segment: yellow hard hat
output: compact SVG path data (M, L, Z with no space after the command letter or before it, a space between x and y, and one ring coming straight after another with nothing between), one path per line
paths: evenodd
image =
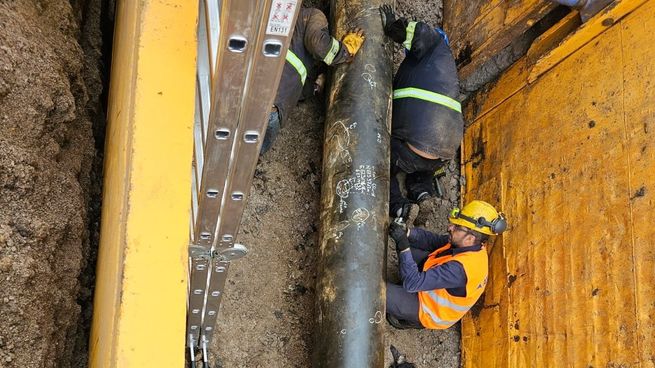
M498 212L493 206L486 202L479 200L474 200L464 206L461 210L457 207L452 210L449 216L449 222L453 224L462 226L487 235L497 235L503 232L507 226L506 220L503 214Z

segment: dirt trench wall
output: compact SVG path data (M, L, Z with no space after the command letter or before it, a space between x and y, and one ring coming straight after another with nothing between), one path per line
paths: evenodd
M0 367L66 367L76 365L72 360L76 347L76 337L85 334L77 332L82 307L76 302L80 296L79 272L85 267L89 250L88 213L87 209L91 190L90 174L94 155L94 146L91 117L97 115L101 88L98 68L99 52L99 1L35 0L0 1L0 291ZM94 25L84 28L83 19L94 19Z

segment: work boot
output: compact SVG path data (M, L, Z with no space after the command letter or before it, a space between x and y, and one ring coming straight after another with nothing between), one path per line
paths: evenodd
M432 181L432 172L416 172L408 175L407 174L406 183L408 198L411 202L419 203L428 198L436 195L437 194Z
M404 320L400 320L387 313L386 318L389 324L393 327L397 329L403 330L408 329L422 329L425 327L421 326L418 326L413 323Z
M419 213L420 208L417 204L409 203L410 202L403 204L401 208L397 210L396 215L395 221L399 223L404 224L409 227L413 226L415 220Z
M430 193L429 193L425 191L417 195L416 202L418 204L419 204L430 197Z
M408 193L408 199L413 202L419 204L425 200L432 197L436 195L435 191L431 191L425 190L423 185L419 188L423 190L415 190L418 188L411 188L414 190L409 190Z

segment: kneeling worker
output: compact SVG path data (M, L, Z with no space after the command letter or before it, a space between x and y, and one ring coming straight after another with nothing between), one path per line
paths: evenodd
M474 305L485 289L488 275L488 257L485 244L490 235L498 235L506 229L507 223L503 215L488 203L474 199L461 210L454 208L449 217L448 234L438 235L419 228L413 228L408 231L401 225L395 222L390 225L390 236L394 239L399 256L399 264L402 286L387 282L386 287L387 319L391 325L399 329L412 328L445 329L459 321L470 308Z
M269 119L265 137L261 149L261 153L265 153L272 145L280 128L288 118L289 113L299 100L322 88L322 82L318 82L312 90L304 88L308 77L314 74L315 61L323 62L329 66L352 61L355 55L361 47L365 39L364 32L357 28L347 33L340 42L329 34L327 18L320 10L313 8L302 8L297 19L280 82Z
M459 82L456 65L446 35L439 28L435 29L422 22L411 21L402 17L397 19L390 5L384 5L380 8L384 21L384 33L396 42L406 47L406 56L400 65L393 81L393 108L391 138L390 197L389 209L391 216L407 221L412 206L436 194L433 184L433 175L455 157L463 135L463 120L460 103L457 99L459 92ZM407 173L405 181L408 197L403 196L396 175L401 172Z

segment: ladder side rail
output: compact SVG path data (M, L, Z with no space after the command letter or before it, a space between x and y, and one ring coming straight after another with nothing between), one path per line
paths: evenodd
M300 9L300 2L291 10L290 25L286 34L269 34L269 26L273 1L266 1L257 36L256 54L252 68L249 73L247 85L243 100L242 113L235 137L235 159L231 165L221 211L218 235L215 244L215 253L229 252L234 242L241 220L246 201L252 182L263 138L267 127L268 117L277 91L296 19ZM220 307L221 298L224 290L229 262L225 262L218 256L214 260L210 276L209 293L217 295L214 299L207 299L207 313L203 318L203 332L207 341L211 340L213 329Z
M204 0L205 9L207 16L207 23L208 45L210 59L209 57L212 73L216 69L217 55L220 30L220 12L222 0Z
M199 80L199 76L198 75L196 85L196 92L194 124L194 146L193 169L193 174L196 179L195 184L192 188L196 194L200 191L200 185L202 172L204 165L204 147L203 130L204 120L201 97L202 91L202 87Z
M203 166L197 179L200 187L197 197L197 210L190 237L193 241L189 248L190 264L187 328L187 343L191 346L198 346L199 338L208 295L207 289L212 252L211 246L217 225L221 194L225 184L225 175L221 171L227 172L232 155L233 132L238 121L240 101L245 82L247 60L252 56L250 40L254 38L252 24L255 18L252 10L256 4L256 0L244 1L233 0L222 2L221 14L224 18L225 31L219 34L217 53L217 63L212 83L203 83L202 77L198 79L198 108L202 111L202 115L208 123L202 125L208 137L205 141L202 136L199 143L203 146ZM205 23L203 29L206 30L206 15L204 4L200 3L199 13L203 13ZM199 48L207 48L209 43L201 39ZM210 85L214 86L212 90L204 93L199 92L203 90L207 91ZM210 56L208 51L204 56L207 61ZM209 68L208 61L204 64Z
M248 61L253 54L254 25L256 0L233 0L223 2L222 17L227 19L221 22L225 29L220 35L216 69L211 98L208 137L205 143L204 162L199 200L198 220L195 225L194 236L197 245L209 251L213 243L219 216L221 200L232 155L235 132L239 119L242 93L247 71Z
M258 37L258 53L245 96L241 119L235 139L235 152L237 165L231 166L223 207L223 211L230 216L222 217L217 240L217 250L233 245L233 241L229 241L231 235L233 239L237 234L251 185L268 122L268 118L277 90L285 62L285 58L289 45L296 19L299 13L300 1L294 11L291 25L288 36L267 34L267 27L261 27ZM267 5L266 13L270 13L270 1ZM268 17L263 20L268 22Z
M203 74L199 81L201 83L203 95L201 95L202 107L202 113L205 120L202 128L203 146L207 138L207 133L209 126L209 119L212 87L216 69L216 63L219 31L218 26L219 23L217 19L219 13L217 0L201 0L201 14L203 21L203 28L204 38L201 40L199 36L198 43L204 48L203 69Z

